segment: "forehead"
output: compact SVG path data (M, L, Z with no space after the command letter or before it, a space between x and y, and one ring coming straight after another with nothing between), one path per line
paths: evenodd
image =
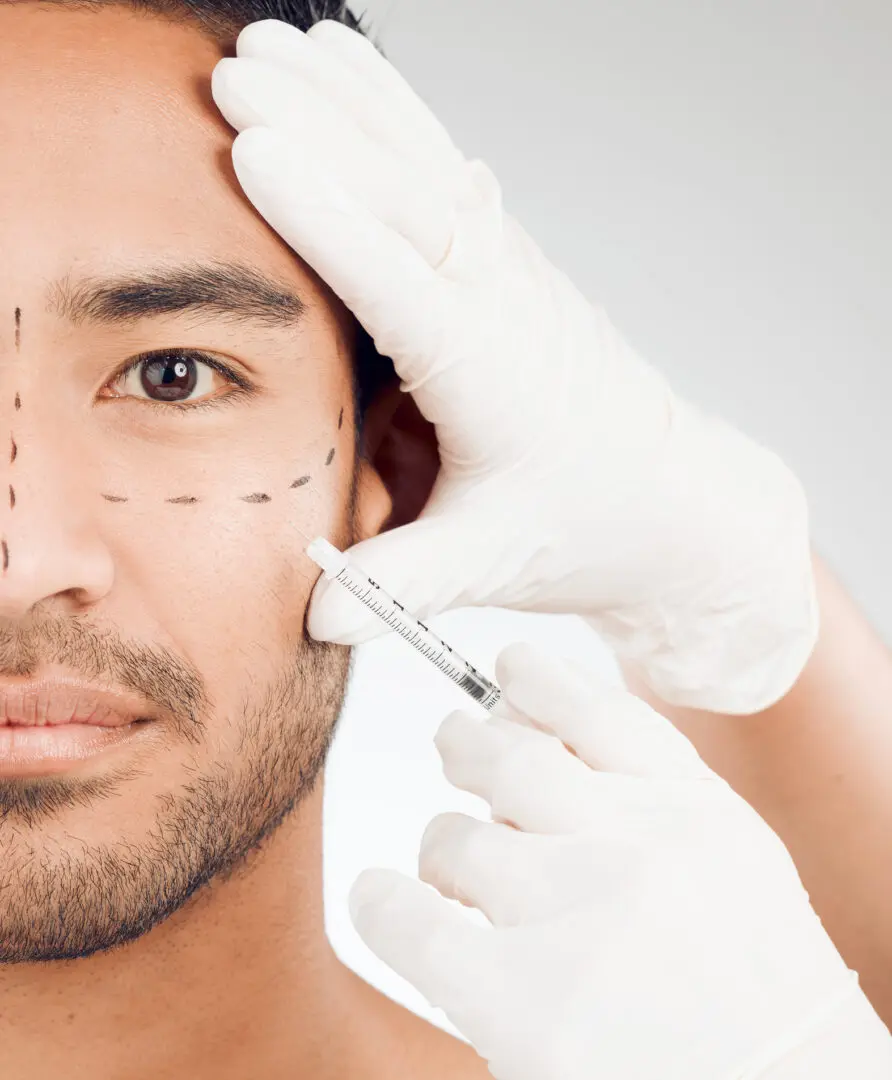
M193 27L168 23L115 5L90 11L62 5L0 2L0 139L5 164L0 172L0 249L11 255L0 269L0 290L20 288L29 281L61 276L79 264L94 269L171 256L232 256L234 252L293 278L299 261L247 201L231 168L230 147L235 134L216 109L210 93L210 75L223 50Z

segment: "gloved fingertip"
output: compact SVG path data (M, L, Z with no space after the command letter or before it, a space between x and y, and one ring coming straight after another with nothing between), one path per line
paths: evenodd
M449 713L441 722L434 736L434 744L441 753L463 737L468 731L480 726L481 721L476 717L463 710L457 709Z
M467 815L457 812L444 812L437 815L428 823L422 836L420 851L422 855L429 852L431 848L437 846L466 827Z
M332 19L323 19L314 23L307 32L307 36L317 40L332 40L336 42L349 35L364 37L342 22Z
M274 57L281 55L282 51L295 44L296 39L305 37L304 32L294 25L274 18L268 18L251 23L243 27L236 40L236 57L264 58L270 52Z
M235 70L236 58L232 57L223 57L217 61L212 70L211 81L212 91L227 85L227 81L231 72Z
M351 647L356 647L382 636L385 631L383 626L379 628L375 622L357 627L352 625L346 626L342 623L326 620L313 624L308 623L308 632L310 637L317 642Z
M358 932L364 937L363 930L367 929L368 919L373 910L380 911L401 886L402 876L396 871L383 868L370 868L361 872L353 883L348 895L348 906L351 918Z
M502 649L496 660L495 668L496 680L501 687L506 690L515 679L522 673L527 670L530 664L536 664L542 654L541 650L528 642L515 642Z
M276 131L264 125L256 124L242 130L234 139L231 151L233 164L238 174L238 170L244 170L253 174L263 175L278 168L283 147L283 139Z
M317 641L350 646L358 645L382 635L386 628L385 624L365 608L335 581L320 577L311 597L307 618L307 629L310 636Z

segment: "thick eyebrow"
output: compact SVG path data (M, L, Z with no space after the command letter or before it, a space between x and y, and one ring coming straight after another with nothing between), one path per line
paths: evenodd
M249 265L214 261L153 268L136 273L104 277L87 276L73 281L70 274L50 285L47 291L47 311L73 323L128 324L141 319L193 311L200 317L217 317L248 326L295 330L307 312L306 304L284 284L266 276Z

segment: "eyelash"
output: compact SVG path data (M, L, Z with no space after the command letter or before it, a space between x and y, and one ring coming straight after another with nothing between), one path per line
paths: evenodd
M183 348L170 347L141 353L118 371L106 385L112 385L122 380L131 372L150 360L175 353L201 363L213 369L233 384L233 389L227 394L194 402L172 402L154 401L148 398L132 399L138 401L139 405L164 410L165 412L194 410L232 404L246 396L253 394L256 390L255 386L247 379L216 359L201 351Z

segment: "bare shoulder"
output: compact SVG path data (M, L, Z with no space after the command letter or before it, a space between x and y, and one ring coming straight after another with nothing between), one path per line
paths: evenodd
M411 1061L406 1061L406 1077L418 1078L422 1076L427 1080L492 1080L492 1075L489 1071L486 1063L471 1046L423 1020L413 1014L413 1018L429 1030L419 1034Z
M483 1080L493 1080L486 1063L471 1046L398 1004L367 984L363 982L363 1010L368 1028L368 1035L364 1042L366 1053L361 1072L363 1080Z

